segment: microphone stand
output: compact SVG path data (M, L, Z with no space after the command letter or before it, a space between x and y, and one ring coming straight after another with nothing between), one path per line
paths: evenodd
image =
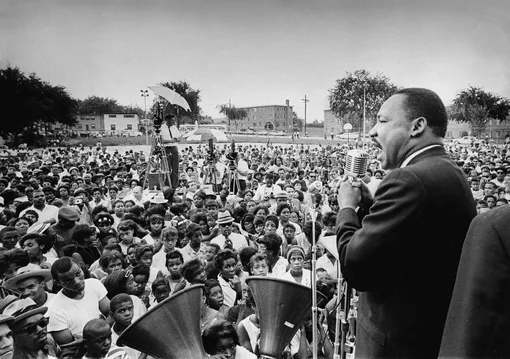
M315 197L316 196L312 195L312 208L311 206L310 211L312 222L312 277L311 281L312 287L312 329L313 327L312 338L313 345L312 349L313 359L318 359L318 342L317 327L318 323L317 312L318 311L317 306L316 266L317 256L317 247L315 230L316 226L316 217L317 217L315 201Z
M344 323L342 316L341 301L343 290L341 292L342 284L341 273L339 260L337 260L337 294L337 301L335 329L335 333L334 352L333 359L340 359L341 355L339 354L341 345L344 345L343 341L344 337L343 335L344 329L342 325L342 343L340 343L340 339L341 323Z

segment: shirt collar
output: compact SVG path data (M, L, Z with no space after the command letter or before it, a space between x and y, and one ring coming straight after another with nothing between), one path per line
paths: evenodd
M401 164L400 168L404 168L405 167L416 157L420 154L432 148L439 147L441 147L442 146L438 144L434 144L423 148L413 153L405 159L403 163Z

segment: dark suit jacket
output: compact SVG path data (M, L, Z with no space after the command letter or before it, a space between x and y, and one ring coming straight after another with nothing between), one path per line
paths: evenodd
M474 200L465 176L461 170L446 154L443 147L435 147L420 154L412 160L408 166L391 171L381 183L374 197L374 203L360 225L355 210L345 208L339 212L337 220L337 238L342 272L347 281L360 292L356 346L356 358L434 358L438 355L442 333L451 297L463 242L472 218L476 215Z
M510 358L510 206L506 205L492 210L475 217L471 225L463 246L457 277L443 336L440 354L440 358Z

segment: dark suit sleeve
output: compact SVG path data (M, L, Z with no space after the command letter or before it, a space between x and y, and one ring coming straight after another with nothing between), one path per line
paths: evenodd
M510 286L510 273L508 253L502 240L501 235L491 221L490 213L475 217L471 225L464 243L453 294L443 335L440 357L444 358L459 357L465 358L478 357L501 357L486 351L489 346L494 345L498 336L498 328L502 330L503 317L508 314L508 293Z
M412 264L415 250L419 250L413 240L415 231L419 230L420 223L420 214L425 198L425 191L421 183L413 173L404 169L399 169L390 173L381 183L369 213L364 217L361 228L355 211L351 209L343 209L338 213L336 234L342 273L348 282L356 289L362 291L377 291L395 285L404 272L410 268L408 264Z

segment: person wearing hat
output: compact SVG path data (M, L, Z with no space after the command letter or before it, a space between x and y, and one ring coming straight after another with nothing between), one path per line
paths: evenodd
M72 235L76 226L80 219L78 213L74 207L68 206L64 206L59 209L58 216L58 222L50 227L54 232L63 238L63 245L72 244Z
M218 213L218 217L216 222L218 226L219 230L219 235L213 238L210 242L219 245L221 249L228 248L238 250L242 247L250 244L246 237L238 233L232 232L232 227L234 220L229 211L227 210Z
M13 343L11 327L13 323L14 318L8 315L0 314L0 359L9 359L13 358Z
M15 276L5 281L2 285L6 289L20 293L20 298L29 298L35 302L40 307L46 306L50 299L53 298L54 294L48 293L45 289L45 283L52 279L51 274L49 269L42 269L38 266L34 264L30 264L17 270Z
M288 250L287 255L287 260L290 265L290 269L281 276L280 279L291 281L311 288L311 271L303 268L304 261L305 257L305 253L302 247L296 245L292 245Z
M14 318L10 327L12 331L13 347L13 354L12 358L26 358L49 359L56 359L56 356L52 356L48 354L48 345L47 328L49 320L45 315L48 309L47 307L38 307L36 303L30 298L25 298L12 303L4 309L4 314Z

